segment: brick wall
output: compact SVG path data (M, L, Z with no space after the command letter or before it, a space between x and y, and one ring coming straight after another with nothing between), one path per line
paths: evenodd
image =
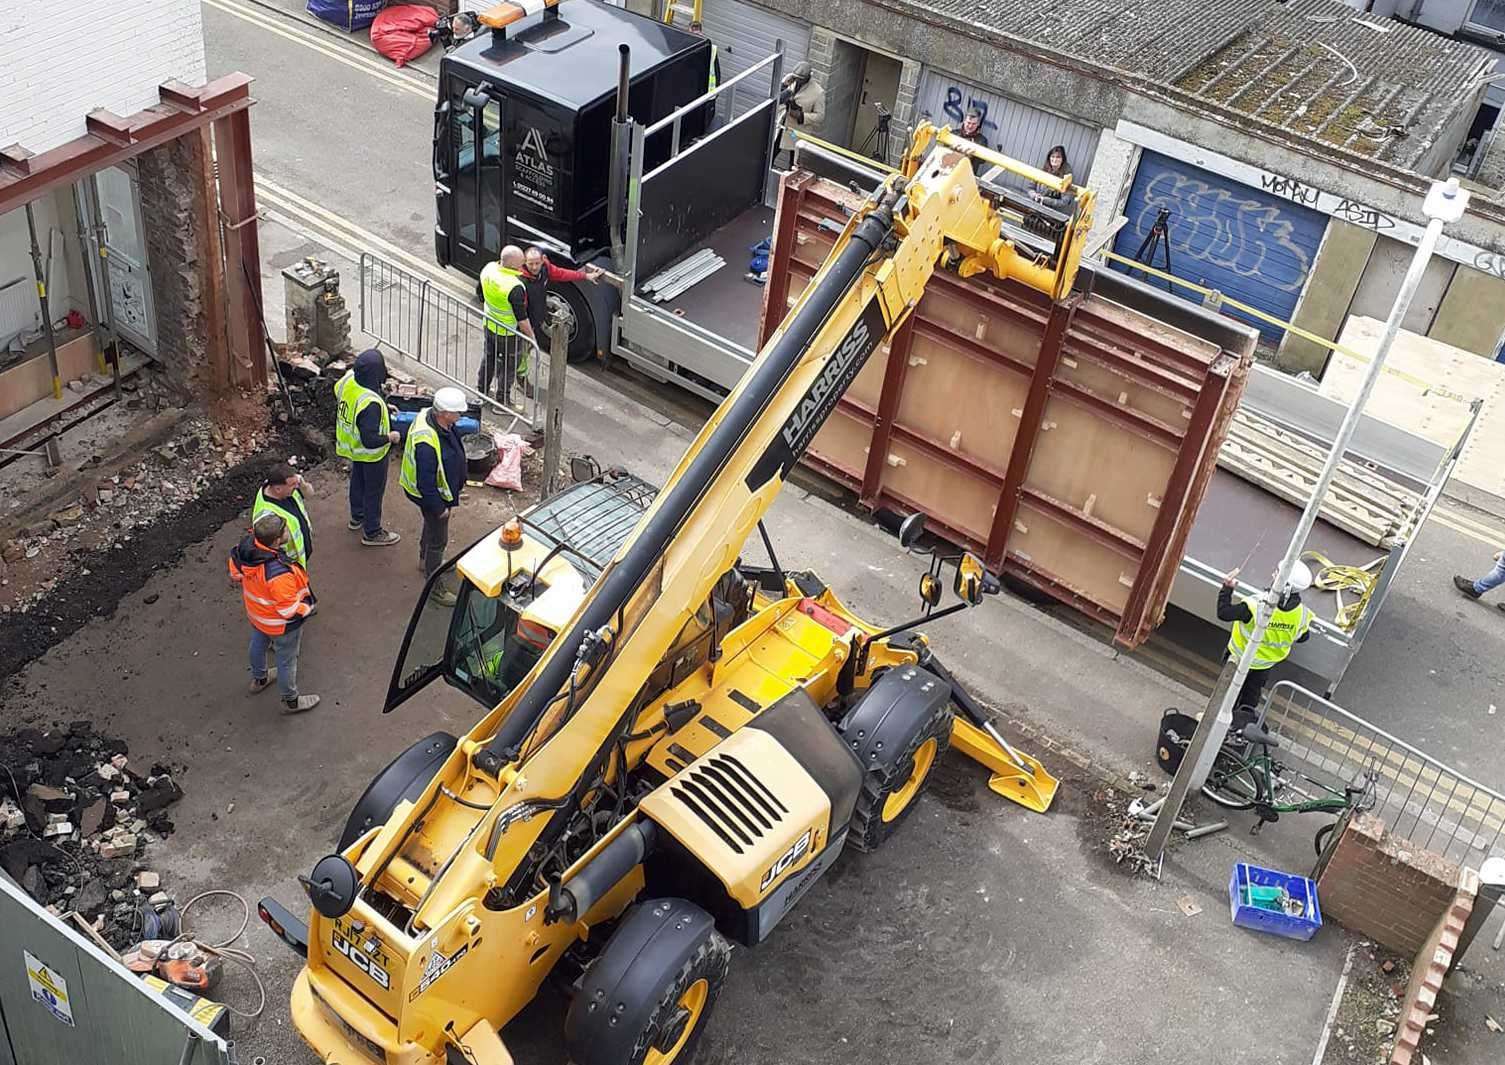
M1412 1065L1413 1061L1425 1061L1425 1055L1419 1053L1421 1041L1425 1033L1444 979L1454 963L1462 933L1473 909L1479 886L1479 876L1474 870L1463 870L1458 887L1447 909L1438 919L1413 961L1412 973L1402 1005L1400 1021L1389 1065Z
M195 86L206 81L200 0L71 0L63 5L50 0L6 0L0 4L0 40L4 41L4 60L0 64L0 146L19 144L37 154L84 134L86 113L100 107L125 116L159 103L158 84L174 78Z
M158 358L165 368L167 381L185 398L217 384L210 379L214 344L222 347L224 340L210 324L210 291L219 270L210 246L210 209L206 137L188 134L137 157L143 224L147 241L157 321Z
M1381 820L1370 813L1354 817L1340 838L1332 856L1318 881L1320 903L1327 916L1391 949L1404 954L1414 954L1424 945L1439 919L1452 903L1461 870L1456 864L1390 834Z

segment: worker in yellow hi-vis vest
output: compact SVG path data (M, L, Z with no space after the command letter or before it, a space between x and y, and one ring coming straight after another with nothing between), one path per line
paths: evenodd
M482 395L489 395L493 377L497 378L498 399L521 411L527 393L530 367L529 353L535 338L528 312L528 297L523 277L524 255L523 250L513 244L502 249L497 260L484 266L479 279L485 304L485 349L476 386Z
M1272 615L1235 705L1235 727L1254 718L1270 669L1286 659L1294 646L1308 638L1314 613L1302 604L1301 593L1312 585L1314 575L1305 563L1297 561L1290 574L1288 590ZM1220 590L1217 606L1218 620L1233 623L1226 651L1228 657L1237 659L1242 654L1252 634L1257 602L1251 599L1234 600L1238 568L1227 575Z

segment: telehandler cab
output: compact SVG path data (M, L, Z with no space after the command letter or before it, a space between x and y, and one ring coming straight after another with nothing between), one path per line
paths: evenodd
M618 473L577 485L478 541L432 581L458 580L460 591L452 610L426 597L414 617L394 677L389 707L440 675L490 709L463 738L436 732L402 754L372 783L352 813L336 852L302 878L314 910L306 924L269 898L260 916L308 959L291 993L294 1024L326 1062L400 1065L511 1063L499 1033L554 972L573 993L563 1036L574 1065L664 1065L689 1062L726 975L732 945L761 942L847 848L875 849L911 810L948 744L991 768L993 789L1036 811L1049 807L1057 783L1036 760L1008 746L938 661L917 626L973 605L1000 587L974 555L933 556L920 584L923 616L885 629L855 616L815 574L782 570L761 521L792 468L866 360L906 318L939 268L1019 279L1059 301L1070 294L1093 204L1091 192L921 123L902 167L848 221L828 258L735 391L718 407L660 492ZM1070 223L1046 229L1015 196L973 176L982 164L1071 194ZM739 557L755 529L768 549L770 566L747 566ZM906 548L917 543L923 519L910 517L899 530ZM957 602L941 609L946 566Z

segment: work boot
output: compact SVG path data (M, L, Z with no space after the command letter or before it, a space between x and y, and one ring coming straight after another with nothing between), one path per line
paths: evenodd
M365 546L381 547L394 545L401 541L401 535L395 531L383 529L373 535L366 534L362 536L361 543Z
M526 401L524 396L518 387L514 386L508 390L509 393L504 404L517 411L522 412L526 410Z
M321 700L319 695L301 695L292 700L284 700L283 715L291 715L306 712L316 707Z
M531 399L535 398L535 390L530 380L525 375L518 375L517 380L517 384L527 399Z
M1453 578L1454 586L1463 594L1469 598L1477 600L1481 594L1476 589L1474 580L1456 574Z
M248 694L257 694L265 690L271 686L277 675L275 668L269 670L268 675L261 678L252 678L249 683L248 688Z
M364 518L351 518L347 523L347 530L354 531L360 531L364 525Z
M456 605L457 601L457 593L452 589L445 587L438 587L431 593L430 600L435 604L444 607L452 607Z

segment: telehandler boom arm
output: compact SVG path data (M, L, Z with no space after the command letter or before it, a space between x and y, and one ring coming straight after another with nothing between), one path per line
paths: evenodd
M634 533L509 707L502 705L499 728L474 751L473 766L490 777L526 757L528 793L560 798L588 777L581 762L605 757L648 674L770 507L785 479L868 358L910 315L942 259L954 258L964 275L986 270L1001 278L1014 278L1059 300L1070 292L1091 218L1092 193L927 125L918 128L903 171L891 177L850 219L827 260L738 387L706 423ZM1056 238L1054 252L1028 250L1023 235L978 184L973 163L999 166L1075 192L1068 222ZM532 870L497 864L514 892L525 891ZM561 827L569 814L563 807L554 819ZM559 708L562 698L577 706L567 713Z

